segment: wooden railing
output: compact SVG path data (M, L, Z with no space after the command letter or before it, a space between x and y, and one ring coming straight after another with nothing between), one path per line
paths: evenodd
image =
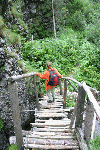
M70 127L71 129L74 123L75 125L75 130L78 140L79 141L81 150L86 150L88 149L87 144L90 145L90 139L93 139L93 135L95 131L95 127L96 117L97 115L99 122L100 120L100 106L99 106L97 101L96 101L95 97L98 98L100 93L96 90L88 86L87 86L85 82L81 82L81 83L77 81L76 80L69 77L65 77L64 80L64 99L63 106L65 109L66 105L67 87L67 80L73 88L78 92L78 98L75 104L74 110L71 119ZM74 85L70 82L68 81L72 81L78 84L78 90L74 87ZM82 124L84 121L84 131L82 125ZM83 115L85 115L85 118L83 118ZM88 97L87 98L87 99L84 98Z
M22 132L21 123L20 112L19 107L19 103L18 94L16 81L17 81L21 79L30 77L29 86L32 78L33 76L33 81L35 93L36 99L36 106L38 110L40 109L39 104L38 94L36 85L36 81L35 76L38 74L34 72L32 73L30 73L21 75L13 76L8 79L8 88L10 101L12 112L13 121L14 125L16 138L17 148L19 150L24 150L23 141ZM29 85L26 90L26 94L25 95L27 94L28 90ZM40 84L41 83L37 84L40 85Z
M74 88L77 93L78 91L78 98L76 102L75 106L71 119L70 127L71 129L74 123L77 137L80 144L80 148L83 150L85 146L85 150L88 149L87 146L86 141L89 145L90 139L93 136L94 128L93 120L96 119L96 115L97 115L99 120L100 120L100 111L99 106L95 98L97 96L98 96L98 91L86 85L85 81L81 83L69 77L63 77L63 78L59 80L60 92L61 95L65 95L62 97L64 97L63 106L64 110L66 107L67 87L67 82ZM8 79L8 86L10 101L12 109L12 114L14 123L16 139L17 146L18 150L22 150L24 149L23 144L22 131L21 126L21 122L19 106L18 94L17 90L17 86L16 81L17 81L23 78L31 77L29 82L31 82L31 78L33 77L34 88L36 96L36 106L38 110L40 109L38 95L35 76L38 74L34 72L32 73L30 73L21 75L13 76ZM84 121L84 133L82 137L82 124ZM63 93L63 88L61 82L61 80L64 80L64 94ZM71 82L71 81L76 83L78 86L78 90ZM38 79L40 91L41 90L40 86L40 82ZM83 116L85 112L85 121L83 117ZM85 99L85 98L87 94L87 99ZM95 94L95 97L94 96Z

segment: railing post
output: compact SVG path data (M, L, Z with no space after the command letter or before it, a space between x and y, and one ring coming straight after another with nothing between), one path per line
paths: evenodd
M80 127L81 128L82 127L83 119L84 108L85 98L85 92L82 86L79 86L78 89L78 95L77 104L76 117L75 128Z
M39 99L38 98L38 94L37 90L36 83L35 75L33 75L33 79L35 92L36 96L36 106L38 110L40 110Z
M15 133L16 137L17 149L20 150L24 150L23 143L22 131L21 126L21 120L20 115L19 104L18 95L16 82L10 83L9 81L8 86L8 88L10 100L10 102L12 110L12 114L14 125Z
M39 87L40 97L42 97L42 92L40 80L40 77L38 77L38 81Z
M60 95L63 95L63 92L61 83L61 79L59 79L59 83L60 89Z
M24 102L27 95L30 85L32 80L32 75L29 80L29 82L26 88L25 94L25 98L24 96L23 100Z
M85 122L84 125L85 125L84 130L84 137L86 140L88 144L90 141L92 129L93 122L94 114L94 109L90 101L87 99L86 112Z
M64 83L64 96L63 107L65 110L66 106L66 101L67 89L67 80L65 78Z
M75 106L71 117L70 128L71 129L72 129L72 125L73 126L76 114L77 107L77 103L76 101Z

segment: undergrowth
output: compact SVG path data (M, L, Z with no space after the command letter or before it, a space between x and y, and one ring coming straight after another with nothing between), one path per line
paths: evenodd
M58 33L58 39L56 40L52 38L49 38L31 41L27 41L21 48L24 60L26 61L28 66L30 66L35 69L39 72L43 73L47 68L46 67L46 63L47 61L51 61L53 66L54 67L64 76L68 76L73 75L74 78L79 81L79 82L84 81L90 86L97 89L97 90L100 89L100 57L99 52L100 54L100 49L95 45L91 43L85 39L82 38L83 34L82 32L80 36L79 37L79 33L69 28L65 29L64 29L62 33Z

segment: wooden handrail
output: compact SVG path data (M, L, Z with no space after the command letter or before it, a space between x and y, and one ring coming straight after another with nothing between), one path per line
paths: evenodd
M76 83L81 86L81 83L74 79L69 77L62 77L62 79L70 80Z
M39 105L38 94L36 86L35 74L36 76L38 73L33 72L31 73L21 75L13 76L9 78L8 79L8 88L10 100L11 105L12 109L12 114L14 123L15 131L16 138L17 148L19 150L24 150L23 143L22 130L21 125L21 121L20 114L19 105L18 94L16 81L27 77L31 77L30 81L31 83L32 75L34 80L34 85L36 97L36 103L38 111L39 109Z
M9 77L8 80L10 82L12 82L25 78L35 75L38 75L38 73L34 72L26 74L25 74L14 76Z
M89 88L84 81L82 84L84 89L88 96L89 100L92 104L95 111L99 118L100 120L100 109L98 104L92 93Z

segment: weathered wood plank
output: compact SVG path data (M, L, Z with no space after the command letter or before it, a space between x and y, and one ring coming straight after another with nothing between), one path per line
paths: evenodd
M89 100L92 104L95 111L99 118L100 120L100 108L97 102L89 88L84 81L82 84L84 89L86 92L88 96Z
M25 144L25 147L28 148L42 149L78 149L80 147L76 146L72 146L70 143L70 146L66 145L44 145L30 144Z
M58 109L55 108L51 109L53 108L49 109L42 109L44 110L41 109L40 111L36 111L36 113L49 112L47 113L51 112L55 112L53 113L58 112L68 112L74 109L74 107L69 107L65 109L59 108L61 109L56 108Z
M77 128L76 130L76 134L79 144L81 150L88 150L88 147L84 139L84 134L83 136L81 128Z
M82 86L79 86L78 89L78 94L77 105L76 114L76 118L75 127L80 127L81 128L82 127L83 119L84 108L85 98L85 92Z
M8 89L9 93L10 101L12 112L13 119L15 132L17 145L17 149L20 150L24 150L23 145L22 133L21 124L20 112L19 107L19 102L18 97L17 86L16 82L12 82L14 83L8 83Z
M86 115L84 125L84 136L88 144L90 141L91 136L93 121L94 113L94 109L92 105L89 101L88 99L86 107Z
M56 106L51 105L53 106L48 105L44 105L44 107L42 104L41 108L44 109L42 108L46 109L45 108L51 109L52 108L58 108L56 109L61 108L63 107L58 105L59 106L54 105Z
M71 117L70 127L69 125L70 129L72 129L72 125L73 126L76 114L77 106L77 102L75 103L75 107Z
M81 86L81 83L74 79L69 77L62 77L62 79L70 80L76 83Z
M61 140L65 139L67 140L70 139L75 139L75 137L73 136L69 136L57 135L53 135L55 136L51 135L44 136L38 135L33 135L35 134L31 135L33 134L29 135L26 135L26 137L34 138L47 139L47 138L52 139L61 139L59 140L63 139Z
M64 123L62 122L67 123L69 124L70 123L70 119L65 118L67 119L65 120L55 120L52 122L59 122L57 121ZM50 122L50 120L44 120L37 119L35 120L36 124L38 122L46 123L44 122Z
M64 83L64 98L63 105L63 109L67 108L66 107L66 102L67 90L67 80L65 78Z
M73 88L74 88L77 93L78 91L74 85L68 80L68 81Z
M29 123L34 127L35 126L39 127L52 126L68 126L70 124L64 123L58 123L60 124L56 123L48 122L50 123Z
M69 136L73 137L73 134L71 133L67 133L61 132L63 133L55 132L44 132L40 131L42 132L37 131L33 131L33 132L30 133L32 134L28 134L33 137L35 136L33 135L46 136L56 136L54 135L58 136L56 135L63 136L68 136L69 138ZM26 135L27 137L27 134Z
M36 84L36 80L34 75L33 77L34 86L36 97L36 106L39 111L40 109L40 107L39 102L37 89Z
M43 139L35 138L23 137L23 140L24 144L34 144L47 145L63 145L67 144L65 145L77 146L78 144L77 140L70 139L68 140L62 140L48 139ZM12 144L16 144L16 138L17 137L14 136L10 137L9 141L11 145Z
M60 95L63 95L62 84L61 83L61 79L59 79L59 83L60 89Z
M48 131L51 132L61 132L70 133L72 131L70 129L66 128L51 128L48 127L44 128L33 128L33 131L48 132Z
M10 82L16 81L20 79L29 77L34 75L38 75L38 73L34 72L26 74L25 74L14 76L9 77L8 80Z
M42 115L36 114L35 116L39 118L56 118L54 117L59 118L63 118L67 116L64 114L40 114Z

